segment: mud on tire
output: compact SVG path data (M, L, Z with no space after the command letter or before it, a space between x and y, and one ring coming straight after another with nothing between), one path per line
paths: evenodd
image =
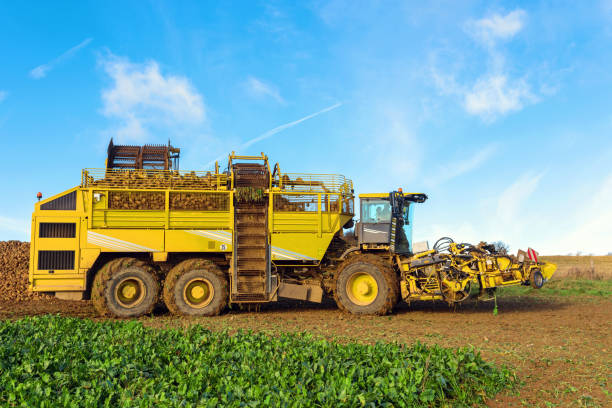
M228 301L228 282L227 277L220 268L211 261L204 259L190 259L181 262L171 269L165 280L163 290L163 299L170 312L176 315L191 316L212 316L220 314L226 306ZM202 297L190 297L190 288L196 284L196 290L202 291Z
M399 300L399 286L398 279L391 265L376 255L357 254L352 257L343 263L335 275L334 284L334 298L339 308L344 311L354 314L371 315L384 315L390 312ZM365 274L369 275L376 281L377 289L377 295L370 304L358 304L350 298L352 297L347 291L347 284L357 274Z
M91 295L94 307L98 314L102 316L112 316L124 318L131 317L136 317L151 313L158 299L159 287L156 276L152 267L144 262L135 258L124 257L115 259L107 263L99 270L94 278Z

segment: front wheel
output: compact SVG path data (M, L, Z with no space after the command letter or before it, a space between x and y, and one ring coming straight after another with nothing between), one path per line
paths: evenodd
M543 287L544 283L544 278L540 270L536 269L532 271L530 278L530 284L533 288L537 289L541 289Z
M337 274L334 297L339 308L345 311L356 314L383 315L389 313L398 301L399 291L397 278L392 268L383 263L369 257L359 257L348 262L343 265Z

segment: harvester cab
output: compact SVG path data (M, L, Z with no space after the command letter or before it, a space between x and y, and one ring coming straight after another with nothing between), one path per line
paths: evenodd
M408 255L412 253L412 225L413 203L423 203L428 197L423 193L404 193L400 190L389 193L379 193L363 194L359 195L361 208L360 215L360 221L356 225L355 229L359 245L363 250L385 250L395 254Z

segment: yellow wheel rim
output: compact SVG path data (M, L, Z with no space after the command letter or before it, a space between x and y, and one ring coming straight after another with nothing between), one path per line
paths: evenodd
M143 281L139 278L135 277L129 277L120 281L115 290L115 296L118 302L122 307L129 308L133 308L140 304L146 295L146 288Z
M352 275L348 280L346 284L346 291L350 300L354 303L361 306L366 306L374 302L378 294L378 286L375 278L371 275L364 272L359 272Z
M190 307L197 308L203 308L210 304L214 295L214 288L212 284L208 279L202 278L194 278L185 285L183 292L183 299Z

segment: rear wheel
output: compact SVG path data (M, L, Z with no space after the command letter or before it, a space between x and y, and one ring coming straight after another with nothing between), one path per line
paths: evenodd
M177 315L198 316L211 316L220 314L227 304L228 296L228 286L227 277L213 262L203 259L190 259L177 264L168 274L164 283L163 296L165 304L172 313Z
M153 268L142 261L135 258L117 258L104 265L95 276L92 289L92 299L95 309L101 316L130 317L136 317L151 313L158 297L159 287Z
M344 263L336 275L334 297L339 308L345 311L355 314L362 314L383 315L389 313L398 301L399 290L397 278L392 268L374 256L358 255Z

